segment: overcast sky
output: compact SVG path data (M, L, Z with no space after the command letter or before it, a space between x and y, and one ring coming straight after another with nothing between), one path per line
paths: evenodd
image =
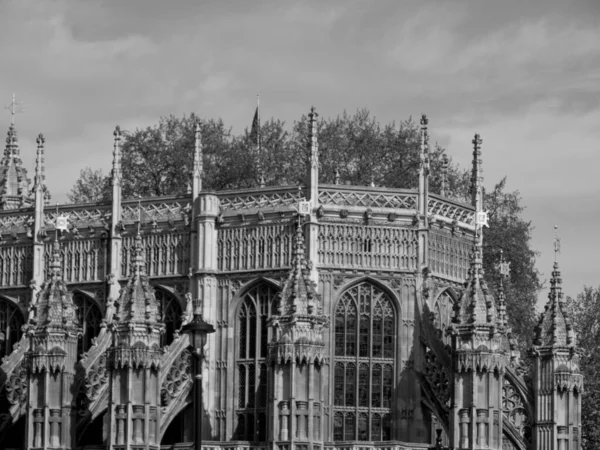
M429 114L431 134L463 168L471 162L471 138L476 131L483 137L484 185L490 188L506 174L509 189L521 191L526 217L534 223L533 247L540 252L537 265L544 279L549 278L553 259L553 225L559 225L562 242L561 266L566 294L575 295L586 285L600 285L600 238L597 230L600 217L600 91L600 1L422 1L202 1L0 0L0 101L9 104L13 90L25 105L25 113L16 117L23 159L32 175L36 135L42 131L46 138L46 179L54 201L62 202L85 165L109 170L114 125L130 130L155 124L162 115L196 112L202 117L220 117L238 133L251 124L257 93L261 94L261 116L282 118L290 124L314 105L322 117L366 107L383 123ZM6 110L0 125L7 128L11 118Z

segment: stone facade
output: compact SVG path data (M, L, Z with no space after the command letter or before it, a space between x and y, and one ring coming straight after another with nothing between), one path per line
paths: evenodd
M421 120L421 160L417 190L319 184L318 144L314 109L310 114L309 169L305 186L269 187L209 193L202 188L202 141L197 127L191 195L184 197L163 197L124 201L121 197L121 132L115 129L112 180L112 202L49 208L43 174L44 138L39 136L33 189L29 192L14 127L10 127L0 175L0 333L0 448L13 449L127 449L190 448L194 429L201 426L206 448L308 450L364 448L423 449L441 445L464 449L579 449L581 378L574 336L563 306L558 265L553 274L553 288L533 346L535 363L530 382L523 377L518 352L507 325L503 293L495 300L487 287L481 266L483 230L476 217L481 210L480 138L474 138L473 203L467 205L446 197L447 180L438 194L429 192L429 149L426 117ZM193 423L193 367L189 336L179 332L196 312L215 327L204 349L202 418ZM67 217L68 230L56 231L57 217ZM299 202L310 201L307 213L299 215Z

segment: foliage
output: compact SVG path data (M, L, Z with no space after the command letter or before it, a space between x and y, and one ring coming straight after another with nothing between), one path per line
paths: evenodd
M582 397L582 450L600 449L600 430L597 425L600 421L600 288L585 287L576 299L567 297L567 306L578 340L579 349L581 353L581 371L584 377L584 391Z
M86 167L80 171L80 175L71 190L67 195L67 196L72 203L87 203L110 200L110 194L109 178L103 175L101 169L97 169L95 170L89 167Z
M519 192L505 192L506 178L497 183L491 192L486 192L484 196L485 209L489 210L489 229L484 229L484 269L487 279L493 290L497 292L501 276L499 269L501 252L505 261L510 262L510 277L503 281L506 297L509 325L521 347L521 355L526 356L533 339L533 330L536 323L535 308L539 291L541 287L539 273L535 267L536 252L531 248L531 232L533 228L530 222L524 220L521 215L524 209Z

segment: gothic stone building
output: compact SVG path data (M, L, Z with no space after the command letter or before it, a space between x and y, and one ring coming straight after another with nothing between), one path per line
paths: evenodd
M304 186L266 187L213 193L202 189L202 142L197 127L191 195L127 200L121 198L121 136L118 127L114 134L112 202L48 207L43 175L44 137L39 136L34 180L31 184L22 165L15 126L10 126L0 169L0 449L96 449L137 450L190 448L196 428L201 427L206 449L314 450L337 449L422 449L442 446L458 449L579 449L582 382L573 332L564 308L558 264L554 267L549 301L532 344L534 365L529 382L522 375L519 353L508 329L503 290L495 299L485 283L482 264L480 137L474 139L472 205L447 198L445 180L439 193L428 192L429 154L426 117L421 122L421 160L418 189L407 190L320 183L315 115L310 113L308 175ZM195 313L217 329L207 340L202 368L203 397L201 418L194 423L193 368L189 335L180 331ZM57 232L59 217L66 218L68 230ZM298 213L301 200L310 202L306 215Z

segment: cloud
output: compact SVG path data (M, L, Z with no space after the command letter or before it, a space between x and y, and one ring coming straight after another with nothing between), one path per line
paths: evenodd
M17 120L25 164L32 169L36 135L41 131L47 136L47 180L55 200L64 201L81 168L90 165L109 171L114 125L130 130L155 124L162 115L196 112L204 117L221 117L238 132L251 123L256 93L260 93L264 119L274 115L290 124L314 105L324 118L365 106L383 123L429 113L432 137L447 146L449 154L464 167L470 165L472 133L482 134L486 183L491 184L507 174L509 189L521 189L527 216L535 222L534 246L545 249L554 223L563 224L563 242L570 242L577 258L565 255L565 281L573 271L578 284L592 275L584 262L599 263L590 245L596 237L581 225L598 219L600 212L579 200L592 202L597 190L595 169L600 163L599 140L600 98L596 93L600 80L600 30L597 26L598 2L567 3L558 1L489 3L367 1L339 2L231 2L180 0L175 6L159 0L133 0L125 2L58 0L7 0L0 3L0 47L4 70L0 72L0 96L7 104L13 91L26 103L26 113ZM540 260L540 270L551 270L545 251Z

